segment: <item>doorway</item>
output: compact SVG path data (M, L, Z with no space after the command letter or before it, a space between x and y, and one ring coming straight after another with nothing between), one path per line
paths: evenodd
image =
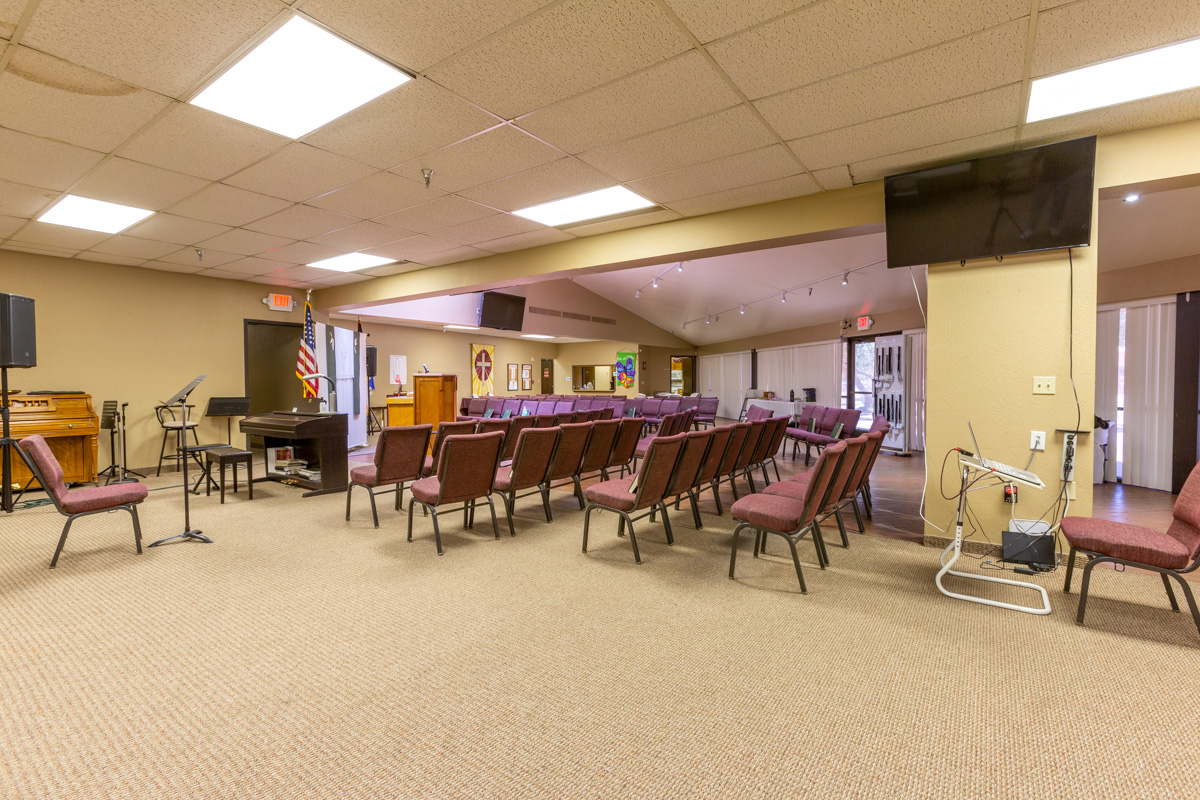
M301 395L300 381L294 377L303 327L300 323L253 320L246 319L244 325L245 392L250 401L249 415L255 415L294 407Z
M671 356L671 376L670 389L672 394L687 396L695 393L696 377L696 357L693 355Z
M844 378L842 404L844 408L858 409L861 413L860 421L869 425L874 416L875 408L875 391L876 357L875 336L855 338L847 340L843 355L843 374Z
M554 375L553 359L542 358L541 361L541 394L546 395L554 394L553 384L554 386L553 373Z

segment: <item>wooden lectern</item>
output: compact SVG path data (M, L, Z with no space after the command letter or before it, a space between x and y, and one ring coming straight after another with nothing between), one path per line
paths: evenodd
M440 423L455 421L457 416L457 378L455 374L419 373L412 376L412 388L414 399L414 424L432 424L435 431Z

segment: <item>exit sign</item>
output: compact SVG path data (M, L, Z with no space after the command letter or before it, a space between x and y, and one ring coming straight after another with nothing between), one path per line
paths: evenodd
M263 303L271 310L275 311L288 312L293 310L295 306L295 302L291 296L285 294L271 293L263 299Z
M868 316L862 316L857 318L857 329L861 331L869 329L873 324L873 320Z

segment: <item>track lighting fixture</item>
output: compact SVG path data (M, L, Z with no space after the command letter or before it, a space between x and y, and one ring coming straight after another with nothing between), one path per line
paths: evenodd
M656 277L652 282L653 289L654 288L658 288L658 281Z
M677 269L678 273L683 271L683 265L680 261L677 265Z
M744 315L745 313L745 306L743 303L740 308L740 314Z
M781 302L783 303L787 303L786 292L785 292L781 294Z
M813 293L813 288L811 287L809 287L808 292L808 296L810 296L811 297Z
M640 289L639 289L635 291L635 299L641 298L640 297Z
M841 284L842 282L842 285L848 285L848 271L847 273L843 273Z
M711 324L711 317L706 317L706 324Z

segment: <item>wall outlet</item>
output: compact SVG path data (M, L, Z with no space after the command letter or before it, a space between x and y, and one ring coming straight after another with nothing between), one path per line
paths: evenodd
M1056 380L1054 376L1033 376L1034 385L1033 394L1044 394L1051 395L1055 394L1055 386Z
M1046 435L1044 431L1031 431L1030 450L1040 450L1044 451L1046 448Z

